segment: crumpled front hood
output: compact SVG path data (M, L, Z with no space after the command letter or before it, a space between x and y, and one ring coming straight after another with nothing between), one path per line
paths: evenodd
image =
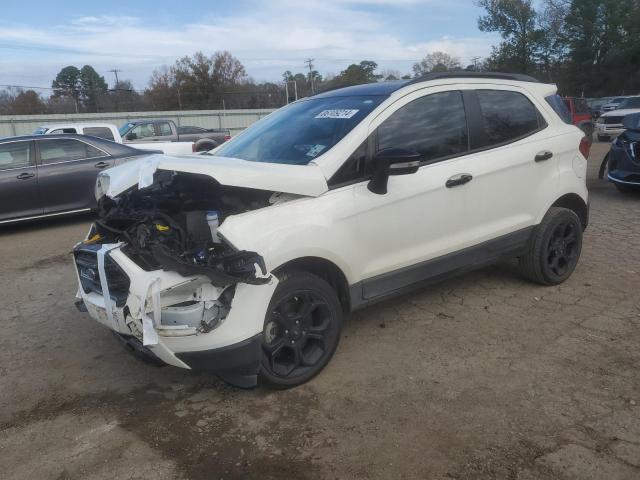
M309 196L319 196L328 190L327 182L320 168L314 164L304 165L289 165L248 161L225 157L198 155L175 156L158 154L123 164L100 173L109 177L109 187L106 195L113 198L136 184L140 189L152 184L154 171L164 170L200 174L210 176L222 185L288 193Z

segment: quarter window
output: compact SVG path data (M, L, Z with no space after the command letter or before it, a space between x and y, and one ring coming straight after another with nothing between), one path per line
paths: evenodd
M523 94L511 91L489 90L478 90L477 94L479 102L488 145L502 144L524 137L537 131L541 127L539 115L534 105Z
M168 136L172 135L172 131L170 126L167 122L158 124L160 132L160 136Z
M4 170L9 169L25 167L29 166L30 160L31 142L25 141L20 142L11 142L3 144L0 144L0 170Z
M428 95L415 100L401 108L384 121L378 129L378 150L390 148L401 148L420 153L422 161L428 162L449 157L469 151L468 133L464 105L461 92L457 91L451 91Z

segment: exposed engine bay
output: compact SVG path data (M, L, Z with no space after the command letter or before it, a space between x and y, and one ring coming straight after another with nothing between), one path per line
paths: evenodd
M214 212L219 225L228 216L262 208L274 203L274 192L225 186L221 185L212 178L196 174L158 170L151 185L141 189L135 187L113 198L103 196L99 201L99 217L90 236L84 243L125 243L122 251L146 271L161 269L176 272L184 276L199 275L207 276L213 286L221 287L244 283L255 285L267 283L269 279L263 258L255 252L236 250L215 233L207 219L207 215Z

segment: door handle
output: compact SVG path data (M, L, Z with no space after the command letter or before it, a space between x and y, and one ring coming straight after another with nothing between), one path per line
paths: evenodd
M446 187L451 188L457 186L463 185L469 182L474 178L469 173L464 173L453 176L446 181Z
M540 162L548 160L552 158L554 154L550 151L546 150L538 153L535 157L535 162Z
M97 163L93 166L96 168L101 169L108 167L110 165L107 163L102 161Z
M22 180L26 180L35 177L35 174L26 172L24 172L20 174L15 178Z

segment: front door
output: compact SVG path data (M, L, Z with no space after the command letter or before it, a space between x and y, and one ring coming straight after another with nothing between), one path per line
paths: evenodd
M96 204L94 191L97 174L101 171L114 165L113 158L104 152L95 147L75 138L38 139L36 143L38 152L38 173L40 192L45 214L94 208Z
M395 111L382 122L374 120L372 124L373 151L379 151L389 148L400 148L420 153L422 164L417 173L389 177L387 194L380 195L369 192L366 181L354 187L358 237L358 256L361 261L359 275L363 280L363 298L369 299L389 293L443 272L451 266L446 260L448 255L463 249L469 242L467 231L467 193L465 184L453 185L448 181L466 173L466 154L469 148L465 110L461 91L442 91L425 95L424 91L412 94L391 107ZM437 265L430 261L438 258ZM369 165L370 172L375 165Z
M0 221L10 220L16 218L41 215L43 211L39 196L37 170L35 164L34 146L33 141L10 141L0 144Z

